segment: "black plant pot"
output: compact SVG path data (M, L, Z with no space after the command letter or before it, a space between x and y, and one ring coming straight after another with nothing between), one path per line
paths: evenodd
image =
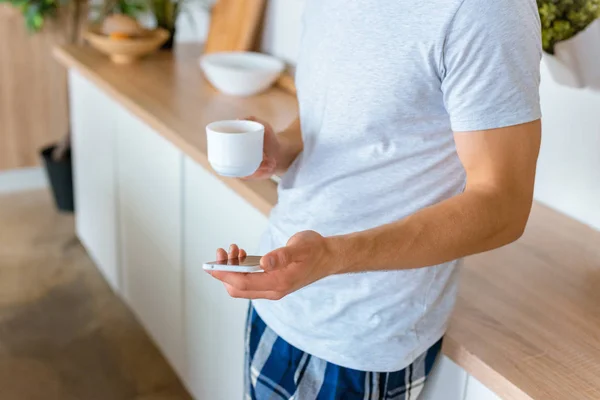
M52 145L41 150L41 154L45 167L48 179L50 183L57 208L61 211L68 212L74 212L74 206L72 167L71 153L69 149L62 159L58 161L52 159L52 155L55 145Z
M161 47L162 50L172 50L174 46L174 43L176 31L175 28L166 28L169 32L169 37L167 40Z

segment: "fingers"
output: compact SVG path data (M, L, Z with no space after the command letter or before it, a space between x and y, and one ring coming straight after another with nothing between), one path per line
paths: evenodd
M236 244L232 244L229 248L228 259L237 259L239 255L239 249L237 245Z
M275 168L277 163L276 159L265 154L263 157L263 160L260 165L258 170L260 171L261 170L265 172L272 172Z
M243 119L245 119L245 120L257 122L265 126L265 130L271 130L271 128L270 124L266 121L262 119L255 116L249 116Z
M250 116L243 119L245 120L257 122L264 126L265 128L265 133L270 129L270 125L265 121L257 117L253 116Z
M263 157L263 161L257 170L251 175L243 179L267 179L271 177L275 171L278 154L280 151L280 143L278 138L270 124L263 120L253 116L248 116L246 120L257 122L264 126L264 133L263 148L264 152Z
M284 268L293 262L294 249L289 246L279 248L268 253L261 258L261 268L266 271L270 271Z
M265 155L261 163L256 171L250 175L246 177L240 179L244 180L267 179L271 177L274 173L276 165L276 161L274 158L268 157Z
M260 263L260 267L265 271L271 271L275 269L276 261L276 256L273 255L274 251L273 251L261 257Z
M271 142L271 140L275 140L275 133L271 125L266 121L257 117L253 116L250 116L243 119L247 120L257 122L261 124L265 127L265 145Z
M222 248L217 249L216 254L216 261L222 261L234 259L243 259L248 255L244 249L240 249L236 244L232 244L229 249L229 253Z
M216 260L219 261L224 261L228 259L228 255L226 251L222 248L218 248L216 252Z

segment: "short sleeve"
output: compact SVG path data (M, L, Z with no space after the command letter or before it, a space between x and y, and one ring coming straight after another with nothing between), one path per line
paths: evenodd
M450 117L451 127L455 132L491 129L515 125L536 120L541 117L539 93L541 52L541 32L538 12L535 0L506 0L500 1L478 0L464 0L456 12L447 29L443 50L441 70L442 81L441 85L446 109Z

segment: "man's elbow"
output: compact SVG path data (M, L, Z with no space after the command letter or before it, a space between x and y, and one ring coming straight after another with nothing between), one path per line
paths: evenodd
M532 202L527 202L514 209L509 215L506 222L503 236L505 243L502 245L506 245L516 241L522 237L525 231L531 210Z
M490 236L488 236L487 246L491 249L501 247L511 243L521 238L524 233L529 217L533 201L533 196L532 191L516 190L511 190L509 188L504 187L500 189L489 190L479 192L484 194L486 199L485 206L490 217Z
M526 220L525 222L522 222L518 221L520 222L515 222L511 227L508 233L508 242L505 244L509 244L516 241L522 237L525 231L526 224Z

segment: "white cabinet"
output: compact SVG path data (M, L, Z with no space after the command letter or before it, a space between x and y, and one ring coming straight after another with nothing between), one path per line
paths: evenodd
M243 398L244 330L248 301L230 298L221 283L212 278L202 270L202 262L214 260L217 247L226 247L235 242L251 254L257 251L260 237L267 225L267 218L210 173L190 159L186 159L184 166L185 175L184 220L184 250L186 309L186 345L188 357L188 373L184 380L196 399L227 400Z
M76 229L78 237L101 272L114 290L118 290L120 283L118 257L118 243L116 214L117 200L115 186L115 117L120 107L106 95L74 70L70 70L69 77L73 160L74 166L74 191L76 206Z
M499 396L494 393L475 378L473 376L469 376L464 400L503 400Z
M453 362L448 357L441 355L436 364L426 384L423 392L419 400L503 400L479 381Z
M465 388L467 384L468 374L446 356L441 355L438 359L426 383L422 394L419 400L465 400Z
M182 155L179 150L127 111L121 107L117 115L117 166L119 207L118 211L121 241L121 262L123 273L122 295L171 364L181 377L185 374L186 364L183 331L183 299L181 246L182 218Z

